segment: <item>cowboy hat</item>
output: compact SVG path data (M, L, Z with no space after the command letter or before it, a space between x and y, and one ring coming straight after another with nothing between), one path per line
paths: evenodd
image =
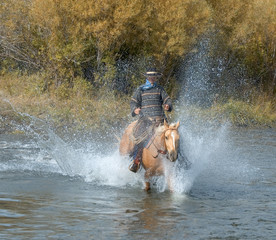
M148 69L147 70L145 74L144 72L144 76L148 76L146 77L150 76L153 76L160 77L163 75L157 71L156 68L150 68Z

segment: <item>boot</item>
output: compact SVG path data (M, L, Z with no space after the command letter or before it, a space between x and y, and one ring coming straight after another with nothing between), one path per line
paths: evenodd
M143 149L139 149L135 158L132 162L130 166L129 165L129 170L135 173L139 170L142 157L142 155Z

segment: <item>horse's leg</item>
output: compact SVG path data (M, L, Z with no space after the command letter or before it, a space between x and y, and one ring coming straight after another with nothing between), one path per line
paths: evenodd
M168 187L170 192L173 192L173 187L170 175L167 180L168 182Z
M145 191L149 191L150 189L150 184L149 180L151 176L151 172L150 169L147 169L144 176L145 180Z
M145 190L148 191L150 190L150 184L149 180L153 175L158 176L160 176L164 174L164 167L162 166L160 166L156 168L155 167L147 169L145 173L145 177L144 175L145 181Z
M173 192L174 191L173 188L172 172L172 170L169 166L169 169L167 169L167 173L166 176L167 174L166 178L168 186L170 192Z
M149 192L148 191L152 188L150 188L150 183L149 182L145 182L145 191Z
M164 175L164 168L162 164L161 166L157 167L155 171L155 175L159 176Z
M173 192L173 187L171 178L171 174L172 174L170 170L168 173L168 177L166 178L168 185L168 189L169 187L170 192ZM156 173L154 173L158 176L164 175L165 172L164 167L162 164L161 166L160 166L156 169Z

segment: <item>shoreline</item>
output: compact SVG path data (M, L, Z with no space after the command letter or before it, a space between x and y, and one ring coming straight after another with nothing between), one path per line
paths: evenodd
M120 131L129 123L134 120L129 115L117 117L116 115L111 123L111 121L102 122L102 125L91 125L91 119L87 120L90 124L85 124L86 119L80 119L79 117L69 116L65 119L63 115L51 115L48 111L50 106L39 105L39 111L36 110L37 106L34 106L38 103L33 102L33 105L10 105L1 99L0 104L0 134L13 134L24 133L23 129L30 124L32 118L40 120L49 127L58 133L63 134L81 135L96 132L100 133L104 131L108 132L113 131ZM239 112L235 114L223 111L225 110L221 105L206 109L201 109L193 107L187 108L183 111L185 114L185 121L190 121L197 122L197 124L201 124L204 122L216 126L220 126L228 122L233 128L254 129L276 129L276 121L264 122L263 123L257 122L253 119L247 119L246 117L242 117ZM61 111L63 109L56 109L57 111ZM174 118L175 113L170 117ZM240 118L235 119L236 115ZM18 109L17 113L14 109ZM265 119L265 115L261 117ZM25 109L23 112L21 108ZM181 112L177 114L181 115Z

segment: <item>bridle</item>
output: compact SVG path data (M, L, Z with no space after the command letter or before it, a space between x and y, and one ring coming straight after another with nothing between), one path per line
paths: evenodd
M153 140L153 145L154 145L158 153L158 155L154 158L157 158L159 154L159 153L163 155L167 155L168 152L167 149L163 150L158 148L155 144Z
M156 149L158 154L153 158L157 158L159 154L166 155L167 159L168 157L168 153L167 149L163 150L158 148L154 142L154 139L157 137L155 136L152 142L152 143ZM167 132L165 131L172 130L176 130L174 129L167 129L161 134L165 134Z

